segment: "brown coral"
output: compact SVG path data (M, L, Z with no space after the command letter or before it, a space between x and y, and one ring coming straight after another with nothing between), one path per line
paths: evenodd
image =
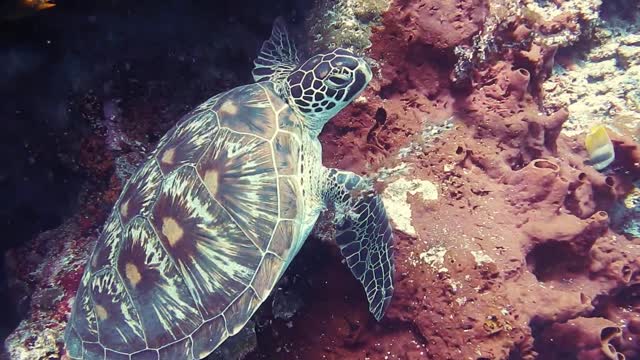
M440 49L451 48L467 40L473 35L480 30L487 11L487 0L469 0L454 2L443 0L438 0L427 2L416 2L402 9L405 27L411 34L409 39Z

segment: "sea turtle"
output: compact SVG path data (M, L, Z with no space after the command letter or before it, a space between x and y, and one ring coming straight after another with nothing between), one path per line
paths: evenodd
M281 20L277 20L270 38L263 45L252 72L256 83L235 88L211 98L184 116L159 142L158 146L125 186L108 219L85 269L65 334L67 354L71 359L202 359L242 328L269 294L308 236L321 211L328 205L335 207L336 240L351 272L364 286L372 315L380 320L392 297L394 268L393 260L392 231L381 200L368 180L350 172L322 167L318 134L326 122L361 93L373 75L367 63L344 48L316 55L298 66L296 51Z

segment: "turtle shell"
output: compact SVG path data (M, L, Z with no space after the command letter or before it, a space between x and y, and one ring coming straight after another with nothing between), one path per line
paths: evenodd
M85 269L65 335L67 353L71 358L98 359L201 359L218 347L225 339L239 331L269 294L288 263L300 241L304 209L300 187L301 141L304 134L302 124L287 105L278 97L270 83L260 83L237 88L210 99L188 114L162 138L156 149L126 185L109 218Z

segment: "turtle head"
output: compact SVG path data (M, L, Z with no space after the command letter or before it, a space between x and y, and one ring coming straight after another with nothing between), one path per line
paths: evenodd
M330 52L317 54L299 65L297 52L293 42L288 35L285 21L281 18L277 18L274 24L270 38L263 43L258 56L254 62L253 77L256 82L269 81L274 85L276 92L282 96L296 113L303 118L305 125L313 135L319 134L324 124L359 95L365 88L373 76L370 68L364 59L345 49L339 48Z
M326 122L357 97L365 88L372 77L372 72L368 64L360 57L345 49L339 48L330 52L318 54L310 58L290 73L286 80L285 86L289 104L304 120L306 127L314 134L318 134Z

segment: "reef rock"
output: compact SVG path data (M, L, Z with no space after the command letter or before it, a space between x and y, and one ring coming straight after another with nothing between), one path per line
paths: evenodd
M306 32L309 36L309 49L310 53L332 49L339 46L349 49L357 53L361 53L371 46L370 38L373 27L379 24L382 13L386 11L390 4L390 0L319 0L309 13L306 23Z
M586 132L591 127L597 124L605 124L623 135L631 136L639 142L638 131L640 127L640 61L640 40L637 35L640 31L640 11L628 14L633 18L625 19L617 15L603 20L594 30L593 36L589 37L588 48L583 52L575 52L564 55L557 60L553 75L543 84L545 109L553 109L564 107L568 108L570 115L564 127L564 133L571 136Z

